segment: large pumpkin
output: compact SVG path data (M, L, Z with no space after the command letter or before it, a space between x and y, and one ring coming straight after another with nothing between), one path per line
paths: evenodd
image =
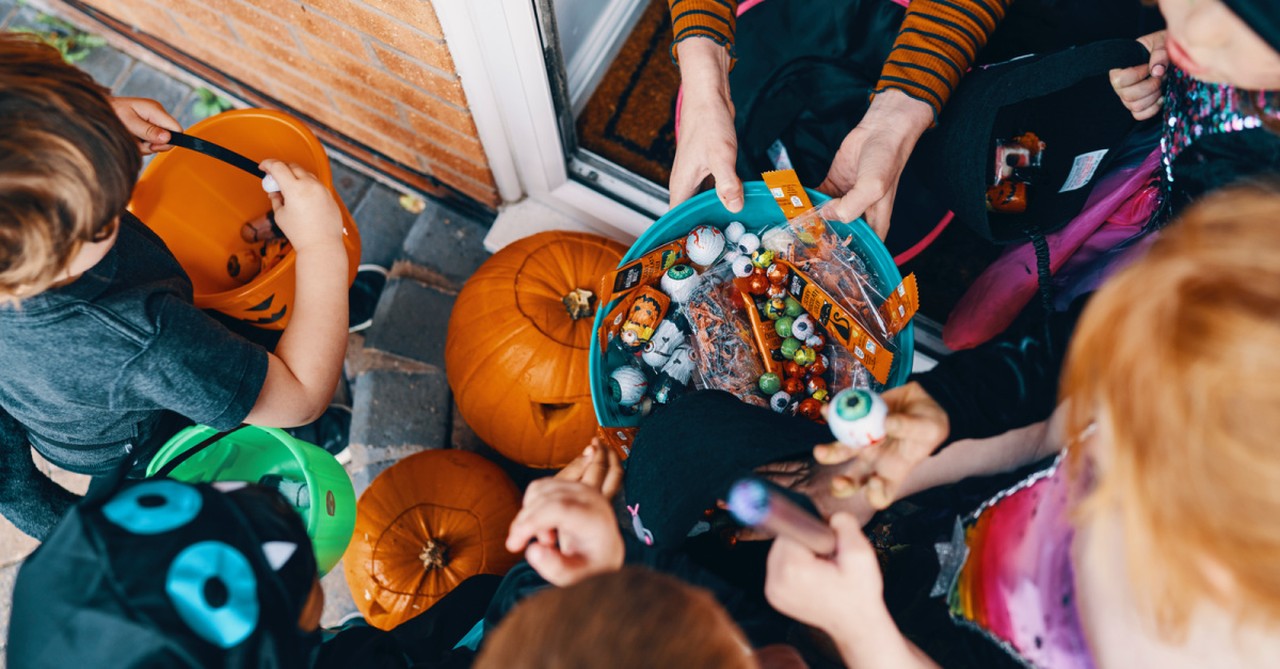
M484 442L514 461L536 468L562 468L581 452L596 430L588 377L588 350L591 340L592 310L581 310L571 315L564 298L578 290L595 291L601 277L616 268L626 250L623 246L599 236L567 232L544 232L510 244L486 261L464 285L451 315L445 354L447 376L463 419Z
M345 575L356 605L370 625L387 631L426 610L465 579L477 574L503 574L520 559L505 549L504 541L520 504L520 492L500 468L480 455L458 450L434 450L411 455L380 474L358 500L354 538L343 560Z

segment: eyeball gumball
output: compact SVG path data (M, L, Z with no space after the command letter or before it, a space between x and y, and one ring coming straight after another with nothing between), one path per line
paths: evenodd
M669 360L661 369L662 373L669 376L681 385L687 385L690 381L694 367L691 355L691 348L687 345L682 345L671 352Z
M700 225L692 230L685 239L685 250L690 261L697 265L704 267L711 265L720 257L726 246L726 242L723 233L718 229L709 225Z
M769 265L766 271L766 275L772 285L782 285L787 278L788 272L784 266L774 263Z
M795 318L792 324L792 330L793 336L802 341L806 340L815 333L815 326L811 316L806 314Z
M801 400L797 408L797 414L814 421L819 420L822 416L822 409L824 405L817 400L810 397Z
M809 367L809 372L815 376L822 376L829 368L829 358L824 354L819 354L814 361Z
M701 277L698 272L688 265L673 265L662 277L660 281L660 288L675 301L682 304L688 301L698 284Z
M776 321L783 317L785 310L785 304L783 300L776 298L772 298L765 304L762 312L768 320Z
M783 341L780 347L783 356L788 360L794 360L796 351L802 346L801 342L793 337L786 337ZM794 323L792 327L794 331Z
M738 244L738 251L744 255L749 256L754 253L759 249L761 244L760 239L756 234L748 232L739 237Z
M817 354L811 347L805 346L801 346L796 352L793 359L797 364L807 367L812 364L816 360Z
M771 395L770 402L770 408L777 413L785 413L791 404L791 397L786 391L780 391Z
M765 269L774 264L774 260L775 256L774 252L766 249L760 249L750 255L752 262L757 268Z
M767 372L759 377L758 382L759 389L765 394L771 396L779 392L782 388L782 379L775 373Z
M888 413L887 405L879 395L866 390L852 388L839 391L828 404L824 412L833 435L840 443L855 449L860 449L880 443L885 437L885 423Z
M793 396L801 396L804 392L804 383L800 377L787 377L782 384L782 390Z
M632 407L640 402L648 387L648 382L643 372L634 366L624 365L613 370L610 375L610 392L613 400L623 407Z
M739 221L731 221L725 228L723 232L729 243L736 245L742 236L746 231L744 224Z
M792 336L794 318L783 316L774 321L775 329L778 336L785 338Z
M734 275L739 278L745 278L750 277L755 267L748 256L740 255L732 261L731 266Z

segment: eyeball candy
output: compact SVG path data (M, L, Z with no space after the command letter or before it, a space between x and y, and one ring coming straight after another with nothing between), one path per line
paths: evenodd
M725 237L719 229L709 225L702 225L693 229L686 238L685 243L686 253L688 257L694 264L705 267L711 265L720 257L726 246Z
M747 232L743 234L738 241L738 251L744 255L749 256L760 248L760 239L756 234Z
M635 367L628 365L624 365L613 370L610 375L610 392L615 402L624 407L631 407L640 402L648 387L648 383L644 373Z
M815 326L811 316L806 314L796 317L791 325L792 329L792 335L801 341L805 341L815 333Z
M776 373L768 372L759 376L758 385L761 391L767 395L772 395L778 392L782 389L782 380Z
M879 395L866 390L850 388L840 391L830 400L825 412L832 433L841 444L857 449L877 444L885 438L885 423L888 413L887 405Z
M794 319L786 316L782 316L775 321L775 331L779 337L787 338L792 336Z
M791 397L786 391L780 391L773 394L770 399L770 408L774 411L780 413L785 412L791 403Z
M743 278L751 277L754 267L749 257L740 255L732 261L731 266L733 272L736 277Z
M268 174L262 179L262 187L265 193L277 193L282 191L276 179L272 175Z
M662 373L670 377L682 385L687 385L691 378L694 367L689 346L683 344L671 352L668 362L661 369Z
M744 224L739 221L731 221L725 228L723 232L729 243L736 245L741 237L746 231Z
M697 271L688 265L673 265L663 275L660 281L660 285L663 291L674 300L682 304L688 301L698 284L700 277Z

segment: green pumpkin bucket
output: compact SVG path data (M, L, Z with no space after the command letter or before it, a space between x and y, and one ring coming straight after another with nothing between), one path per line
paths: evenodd
M257 483L265 477L279 477L283 480L307 484L306 493L295 507L302 517L313 544L320 575L326 573L340 560L352 537L356 518L356 499L352 482L344 469L331 454L316 446L293 437L281 429L244 426L229 433L173 467L167 476L185 482L243 481ZM162 446L148 467L146 476L153 476L169 463L218 433L214 428L196 425L182 430Z

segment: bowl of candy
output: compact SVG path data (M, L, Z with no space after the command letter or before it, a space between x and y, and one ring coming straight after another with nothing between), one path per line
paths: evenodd
M914 340L910 318L919 304L913 276L904 281L886 248L864 221L834 222L821 206L830 198L795 186L785 190L760 182L744 183L744 208L735 214L724 209L714 192L705 192L677 206L654 223L631 247L614 273L604 278L591 341L589 368L593 405L605 441L627 453L635 431L646 417L692 389L712 388L730 392L745 402L821 421L823 404L840 390L856 388L878 391L904 383L910 373Z

